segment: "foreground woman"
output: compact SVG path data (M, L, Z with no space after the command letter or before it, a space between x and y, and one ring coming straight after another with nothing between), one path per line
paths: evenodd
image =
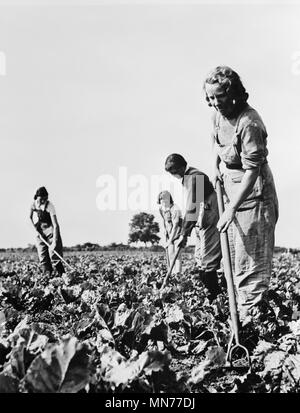
M219 66L208 75L204 83L207 103L215 109L214 123L215 179L223 180L225 195L227 201L224 214L219 218L218 227L219 231L228 231L234 280L237 292L240 319L244 320L254 306L261 301L269 285L274 245L274 231L278 216L278 202L272 174L267 161L267 134L265 126L259 114L247 102L248 96L238 74L228 67L224 66ZM220 161L223 167L221 171Z
M55 209L52 203L48 199L48 193L45 187L41 187L35 192L34 201L31 207L30 214L30 218L38 234L36 242L37 242L37 249L40 263L44 272L51 276L53 268L52 263L59 275L62 275L65 271L62 263L54 252L55 251L62 256L63 254L63 249L61 237ZM44 239L50 246L50 248L41 240Z

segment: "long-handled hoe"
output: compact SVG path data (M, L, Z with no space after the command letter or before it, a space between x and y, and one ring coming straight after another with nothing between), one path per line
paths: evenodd
M57 251L53 250L53 254L54 252L60 260L73 271L75 270L70 264L66 262L63 258ZM40 233L38 233L39 238L50 248L50 244L42 237Z
M240 344L239 339L239 319L237 309L236 299L234 287L231 262L229 244L227 231L220 233L221 246L222 252L224 269L227 286L228 293L232 332L231 337L228 344L228 348L226 358L227 365L231 367L233 366L232 359L234 353L244 354L246 358L250 368L251 368L251 363L249 354L248 349ZM217 179L216 188L218 203L219 215L221 216L224 211L224 206L221 182ZM233 341L235 338L235 343L233 346Z
M168 247L165 248L166 255L167 265L167 269L169 269L170 263L169 254Z
M166 275L160 288L160 297L162 294L162 292L165 287L168 280L171 274L174 267L176 261L180 252L181 248L182 247L178 246L175 254L170 263L169 260L168 251L167 253L168 271Z

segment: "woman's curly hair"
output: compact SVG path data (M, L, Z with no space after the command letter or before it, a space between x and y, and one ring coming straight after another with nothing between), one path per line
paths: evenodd
M242 105L246 103L249 96L244 87L238 74L229 67L227 66L218 66L208 74L204 82L203 88L205 92L207 102L209 106L212 106L207 95L205 87L206 84L213 84L217 83L223 87L224 87L226 92L228 96L235 100L237 105Z

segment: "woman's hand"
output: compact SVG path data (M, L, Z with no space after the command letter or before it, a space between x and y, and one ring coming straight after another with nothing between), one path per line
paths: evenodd
M231 223L234 219L235 215L235 209L231 207L228 207L221 216L217 224L217 228L220 232L224 232L227 231L228 228Z
M166 232L165 236L165 240L163 244L163 245L165 249L169 247L170 243L170 240L168 235Z
M215 189L216 188L216 184L218 180L222 183L223 181L221 172L219 168L217 167L216 167L212 178L212 182Z
M49 248L52 253L54 251L56 247L55 243L51 243L53 244L50 244L50 248Z
M180 235L179 238L177 238L175 242L176 248L180 247L183 248L184 248L187 242L187 237L183 235Z
M170 241L166 241L164 245L165 250L166 249L170 246L171 242Z
M39 237L41 234L40 228L38 224L34 224L34 227L36 232Z

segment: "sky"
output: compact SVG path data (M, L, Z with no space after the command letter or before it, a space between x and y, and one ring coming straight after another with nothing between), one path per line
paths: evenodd
M226 64L238 72L249 94L249 102L262 116L268 131L269 163L274 175L280 206L280 216L276 229L276 246L300 248L299 202L300 150L299 127L300 103L300 2L243 2L239 4L233 1L204 2L190 1L69 1L51 2L24 1L0 1L0 112L1 156L0 248L24 247L35 240L29 220L29 212L35 191L40 186L45 186L56 209L64 244L69 246L90 241L104 245L114 242L127 242L129 226L133 214L142 211L153 213L159 222L159 216L155 202L157 191L153 182L160 178L173 185L178 194L180 184L164 172L164 160L171 153L181 153L189 164L212 176L211 133L212 109L208 107L201 87L207 73L217 65ZM109 188L108 210L103 210L103 193Z

